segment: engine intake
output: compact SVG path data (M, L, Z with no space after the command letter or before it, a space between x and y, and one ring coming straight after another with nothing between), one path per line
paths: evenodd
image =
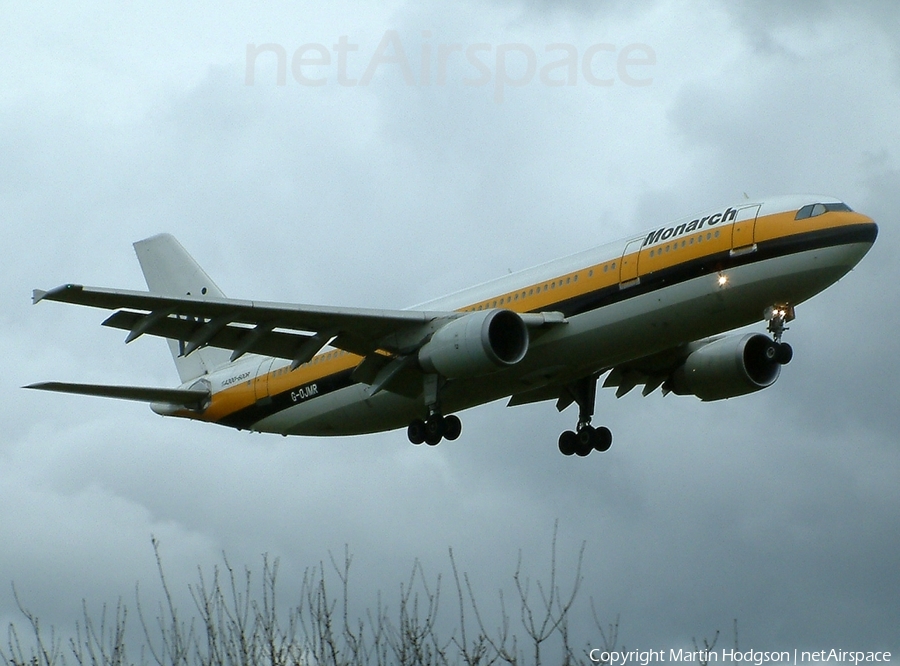
M760 390L773 384L780 375L781 365L778 361L776 344L767 336L760 334L747 334L742 336L726 336L703 346L691 353L683 364L671 377L670 386L673 392L680 395L695 395L705 402L739 396Z
M418 359L423 370L441 375L448 378L456 378L476 376L519 363L527 353L529 342L527 326L519 315L509 310L493 309L471 313L451 321L434 333L430 341L419 350Z

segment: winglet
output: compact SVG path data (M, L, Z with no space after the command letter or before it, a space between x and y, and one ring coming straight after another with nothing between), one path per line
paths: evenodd
M85 288L81 285L75 284L65 284L47 291L37 289L33 290L33 305L45 299L63 302L68 300L61 295L67 292L75 291L80 292Z

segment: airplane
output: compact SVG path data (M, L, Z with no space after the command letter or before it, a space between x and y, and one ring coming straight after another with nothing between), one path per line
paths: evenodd
M27 388L145 401L158 414L198 420L250 431L309 436L357 435L406 427L411 443L432 445L461 436L460 411L506 397L510 406L555 400L558 411L577 404L577 426L560 434L557 445L562 454L584 456L611 448L611 430L592 425L598 381L621 396L641 384L644 397L656 390L713 401L744 395L773 385L794 352L782 338L797 306L839 280L860 261L878 237L875 221L832 197L792 195L737 203L659 226L630 237L499 278L411 308L394 310L317 306L227 298L173 235L161 234L133 244L149 291L121 290L66 284L48 291L34 290L32 302L57 301L115 311L102 324L127 331L126 344L144 335L166 337L182 384L177 389L45 382ZM768 334L729 332L765 320Z

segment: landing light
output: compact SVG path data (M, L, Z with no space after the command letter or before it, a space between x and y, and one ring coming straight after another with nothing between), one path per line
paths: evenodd
M728 278L725 274L720 274L718 277L718 284L721 288L722 287L726 286L728 282Z

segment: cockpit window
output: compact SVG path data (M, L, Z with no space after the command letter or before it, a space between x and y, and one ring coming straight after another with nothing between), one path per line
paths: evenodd
M852 211L845 203L817 203L806 205L800 208L795 216L796 220L804 219L817 216L827 212Z

